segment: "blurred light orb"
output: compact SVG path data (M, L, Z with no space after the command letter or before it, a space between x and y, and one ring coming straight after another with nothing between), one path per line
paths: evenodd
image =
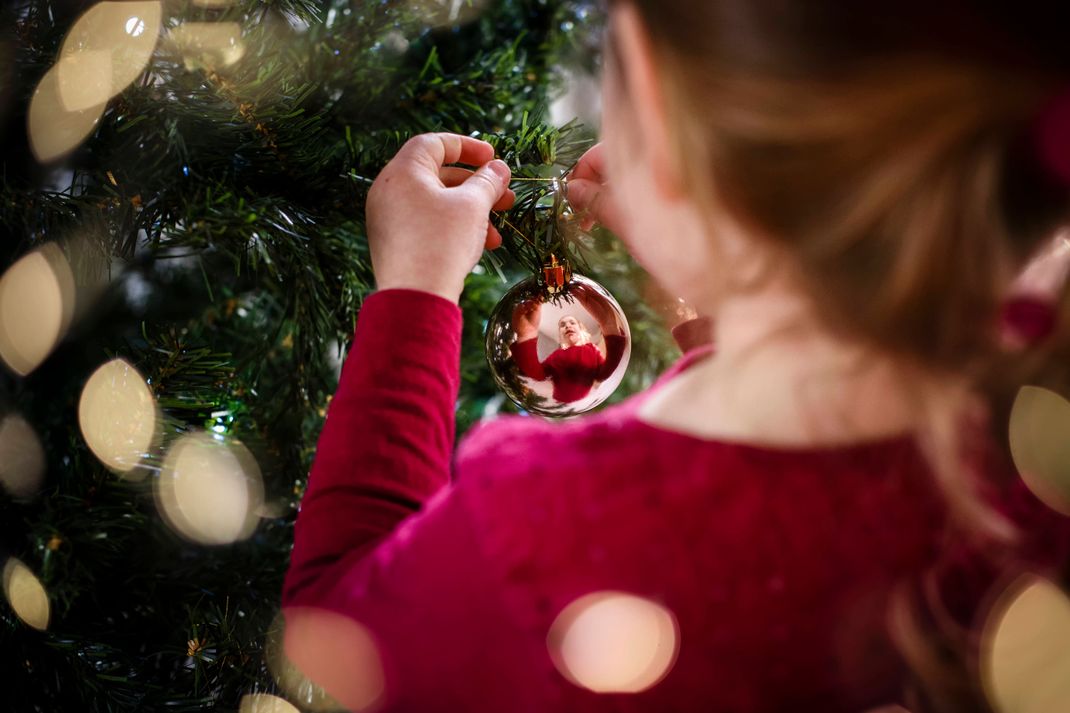
M375 710L382 702L385 691L385 674L376 642L367 628L350 617L334 612L308 607L290 607L281 612L268 638L268 664L281 688L304 707L313 711L330 711L342 707L350 711Z
M623 592L603 591L583 596L569 604L556 618L547 637L547 645L552 659L559 672L576 685L600 693L635 693L648 689L665 677L675 662L679 647L679 627L672 612L660 605L647 599Z
M441 27L465 24L478 18L488 5L488 0L409 0L411 7L420 19L427 25L431 27Z
M54 244L50 243L29 253L9 267L0 279L0 359L19 376L31 373L45 359L62 337L69 325L74 306L74 276L61 249Z
M57 65L62 71L67 63L78 62L83 53L92 53L98 56L106 56L108 61L97 60L94 64L100 73L94 84L96 91L95 102L103 103L120 93L142 73L155 49L162 22L162 2L141 0L133 2L100 2L92 6L75 21L62 44Z
M262 693L246 694L241 700L239 708L239 713L301 713L298 709L286 700L270 694Z
M157 431L157 412L155 400L145 380L139 372L125 360L118 358L101 365L88 379L82 391L78 412L79 424L86 444L101 463L113 471L122 474L132 471L151 450Z
M47 629L50 616L50 604L46 591L38 579L24 563L12 556L6 562L3 571L3 588L5 596L17 616L26 624L40 631Z
M38 162L47 163L66 155L80 144L93 131L102 115L107 99L100 99L95 105L76 111L68 111L61 90L59 66L54 66L42 77L31 99L27 115L27 127L31 150Z
M186 22L170 31L169 40L183 57L185 66L188 70L200 69L213 70L233 64L245 55L245 47L241 39L241 26L235 22Z
M987 699L998 713L1047 713L1070 710L1070 600L1060 588L1051 582L1038 577L1024 576L1005 591L987 619L982 638L981 658L982 680Z
M14 499L26 499L35 494L42 483L46 467L45 453L38 438L30 425L18 414L9 414L0 420L0 484Z
M1055 392L1035 386L1024 386L1019 390L1012 408L1009 421L1009 444L1014 463L1025 484L1047 506L1065 515L1070 515L1070 402Z
M105 50L84 50L63 58L54 68L58 72L57 85L60 99L64 110L68 112L76 112L103 107L110 95L112 67L112 53Z
M165 520L180 535L194 542L208 545L227 544L249 537L256 528L263 499L263 487L259 468L250 452L238 441L225 441L203 431L182 436L169 450L156 483L155 494L158 508Z

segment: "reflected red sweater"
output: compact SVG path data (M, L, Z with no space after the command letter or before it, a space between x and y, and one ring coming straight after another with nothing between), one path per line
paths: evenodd
M589 344L554 350L543 363L539 361L537 351L538 337L532 338L510 344L510 350L521 373L529 378L540 381L550 378L553 384L552 397L557 401L565 403L577 401L588 394L594 382L606 380L620 364L626 345L626 338L619 335L605 335L606 353L605 358L594 344Z
M295 528L295 543L283 590L283 606L307 605L340 612L363 623L374 637L386 676L386 710L522 712L570 711L855 712L899 699L903 670L883 629L887 593L898 579L917 575L937 558L945 521L944 504L918 451L908 439L889 439L836 448L787 448L705 439L653 427L635 418L637 405L678 373L711 354L710 345L692 348L648 390L605 410L562 422L510 415L476 425L454 450L454 404L458 393L462 314L458 305L430 293L400 288L372 293L361 308L354 341L327 418ZM678 659L663 681L639 694L595 694L575 686L557 672L547 651L547 632L556 615L573 599L597 590L623 590L660 602L675 614L681 631ZM999 495L1000 507L1045 539L1028 566L1041 570L1066 557L1070 542L1058 519L1017 486ZM955 553L962 565L945 578L964 622L997 570L973 564L975 555Z

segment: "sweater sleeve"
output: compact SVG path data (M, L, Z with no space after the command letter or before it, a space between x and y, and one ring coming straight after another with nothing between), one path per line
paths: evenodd
M286 626L284 649L290 661L344 704L363 710L374 696L376 710L472 710L472 695L499 705L496 710L529 711L514 704L523 682L504 676L481 682L479 689L459 684L477 671L493 669L503 650L531 662L516 672L537 665L543 652L519 636L500 599L501 585L487 559L481 533L474 524L482 492L462 479L451 484L455 430L454 409L458 390L462 316L459 306L431 293L396 287L369 295L359 314L354 341L329 410L295 527L295 542L281 597Z
M701 316L676 325L671 331L673 337L683 354L696 347L713 343L712 328L712 320L706 316Z
M518 368L523 375L537 381L545 380L548 376L544 364L539 361L537 351L538 337L520 341L510 344L510 349Z
M432 293L406 288L395 288L372 293L364 302L358 317L354 340L317 446L317 451L295 526L294 545L283 589L283 606L321 593L340 572L333 566L344 557L360 556L395 529L402 520L420 510L423 504L449 481L455 432L454 407L458 393L462 314L459 306Z
M595 376L595 380L602 381L610 377L620 363L627 344L627 338L621 335L605 335L604 338L606 346L606 355Z

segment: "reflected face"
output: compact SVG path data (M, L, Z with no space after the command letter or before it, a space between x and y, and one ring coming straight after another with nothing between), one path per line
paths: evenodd
M570 315L566 315L559 320L559 342L563 344L568 344L571 346L576 346L580 344L582 340L582 328L578 320L574 317Z

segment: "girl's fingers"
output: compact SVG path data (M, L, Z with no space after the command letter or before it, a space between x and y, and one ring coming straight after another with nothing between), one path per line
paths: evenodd
M493 250L499 247L502 243L502 238L499 232L494 225L488 223L488 226L485 243L485 249L489 250Z
M445 166L439 169L439 177L445 187L455 187L463 184L475 171L461 167ZM516 197L515 192L507 188L501 197L493 206L491 210L500 211L507 210L513 207Z
M450 164L459 162L480 166L494 159L494 149L489 143L475 138L445 132L421 134L413 137L406 142L395 156L395 160L406 162L411 161L421 165L434 173L445 164Z
M570 179L589 180L600 184L604 179L604 157L602 144L598 143L586 152L579 160L571 174Z

